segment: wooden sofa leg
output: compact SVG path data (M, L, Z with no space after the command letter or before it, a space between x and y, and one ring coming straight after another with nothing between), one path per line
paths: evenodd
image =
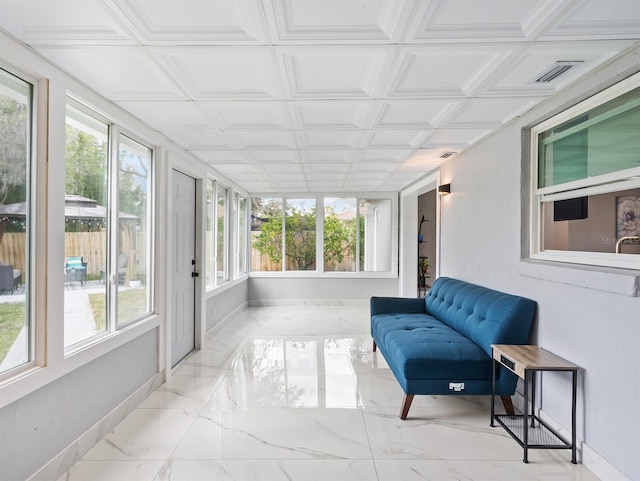
M403 402L400 415L400 419L405 420L407 417L414 395L410 394L405 394L403 401Z
M515 412L511 397L509 396L501 396L501 399L505 409L507 415L510 416L514 416Z
M376 352L377 350L377 346L375 340L373 342L373 352Z

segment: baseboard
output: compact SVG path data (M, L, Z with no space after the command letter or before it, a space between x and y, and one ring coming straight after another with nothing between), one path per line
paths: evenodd
M153 392L162 384L163 373L156 373L151 379L129 396L109 413L99 421L28 479L27 481L49 481L58 479L110 432L135 409Z
M214 335L228 324L249 306L249 302L244 302L230 313L219 321L207 331L205 335L205 339L209 339L210 337Z
M600 479L610 481L630 481L632 480L599 454L581 439L577 438L576 442L578 462L582 464L592 472ZM537 415L566 439L571 439L571 431L562 425L542 410L537 410ZM522 393L516 392L513 399L514 405L522 411L524 403L524 397Z
M368 306L370 301L369 299L276 299L260 299L256 300L249 300L249 307L285 307L308 306Z

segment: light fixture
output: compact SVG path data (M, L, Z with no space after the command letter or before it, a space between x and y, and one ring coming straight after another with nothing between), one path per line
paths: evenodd
M438 189L438 193L441 195L446 195L451 193L451 185L449 182L448 184L444 184L439 186Z

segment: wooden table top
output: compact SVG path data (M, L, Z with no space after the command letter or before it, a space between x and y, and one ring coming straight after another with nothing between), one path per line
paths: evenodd
M569 371L578 370L578 366L538 346L532 345L515 345L498 344L492 345L493 351L493 358L500 362L502 355L514 362L516 374L522 374L522 370L546 370Z

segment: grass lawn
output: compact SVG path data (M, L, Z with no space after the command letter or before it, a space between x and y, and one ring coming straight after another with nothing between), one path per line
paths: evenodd
M118 291L118 320L125 321L136 317L147 312L146 293L146 289L130 289ZM89 299L93 312L96 325L99 331L105 331L105 296L102 292L98 294L90 294Z
M0 303L0 363L3 361L12 345L25 324L25 308L24 303Z

